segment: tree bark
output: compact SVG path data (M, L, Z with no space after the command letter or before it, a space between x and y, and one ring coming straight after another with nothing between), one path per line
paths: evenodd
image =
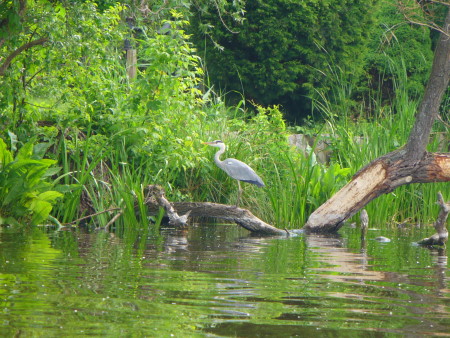
M400 149L377 159L361 170L353 177L351 181L325 203L312 213L304 227L304 231L315 232L335 232L339 230L345 220L352 216L371 201L383 194L389 193L398 187L406 184L417 183L450 182L450 153L426 153L419 162L412 161L405 157L406 150Z
M413 161L419 161L424 154L428 143L433 123L437 117L442 98L448 86L450 73L450 35L450 8L447 12L445 23L442 30L448 34L441 33L436 49L430 77L424 93L424 96L418 110L415 123L412 129L406 148L408 157Z
M164 196L164 192L161 187L153 186L147 187L148 193L145 201L151 213L156 214L159 207L163 207L169 218L169 224L178 226L187 224L187 217L216 218L234 222L240 226L254 233L265 235L281 235L285 236L290 234L286 230L282 230L272 226L264 222L255 216L248 210L228 205L205 202L180 202L170 203ZM178 222L178 218L182 218L182 222ZM178 213L184 214L184 216L178 216Z
M187 225L187 221L190 213L188 210L184 215L180 216L178 214L175 210L170 202L166 199L164 190L161 186L155 185L148 185L147 188L147 195L145 201L147 205L152 204L156 204L164 208L166 214L169 218L169 224L171 225L178 226L182 227Z
M337 232L345 220L352 216L371 201L381 195L392 191L399 186L412 183L450 182L450 153L427 153L426 148L433 124L437 116L442 97L448 86L450 75L450 39L448 35L450 31L450 10L449 8L443 28L446 34L442 32L436 49L431 74L409 138L408 142L405 146L375 160L355 174L351 181L325 203L312 213L304 227L305 232Z
M437 245L444 246L448 239L448 232L446 228L446 223L450 209L450 203L446 203L443 198L442 194L439 191L438 196L438 201L437 203L440 207L440 211L437 219L434 225L436 232L435 234L428 238L426 238L418 242L418 244L426 246L432 246Z

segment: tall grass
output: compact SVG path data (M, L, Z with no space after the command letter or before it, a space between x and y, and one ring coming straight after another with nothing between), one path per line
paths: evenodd
M213 157L216 149L202 145L202 141L221 139L229 146L224 156L244 160L265 180L266 186L262 189L243 183L242 206L248 208L263 219L281 228L299 228L304 224L310 214L343 186L355 172L376 158L406 144L419 100L409 98L403 81L407 80L400 65L398 69L399 75L394 83L396 95L391 105L384 104L375 92L372 97L372 115L367 115L363 107L357 107L351 98L354 84L347 81L337 68L330 73L335 78L332 96L320 92L314 102L315 108L322 113L325 122L313 131L332 145L333 155L330 165L317 163L312 149L305 155L289 145L287 128L278 107L265 108L256 106L254 113L245 107L244 101L234 106L227 106L222 98L209 91L211 98L189 116L184 114L178 116L179 122L169 121L158 123L156 118L138 124L128 119L115 118L102 126L111 130L104 135L91 135L89 128L85 136L73 129L69 138L66 131L59 136L55 155L64 169L66 183L75 187L58 209L57 216L66 223L90 212L98 212L118 206L123 212L110 229L124 232L128 228L146 228L150 222L155 223L151 228L157 231L161 215L150 217L144 202L144 189L147 184L161 184L170 200L208 201L235 204L237 195L237 183L214 164ZM438 190L448 194L444 184L404 186L370 203L367 207L373 226L400 222L428 222L435 218L438 209L434 204ZM110 213L104 213L90 220L96 226L105 226L114 215ZM430 144L430 151L438 147L437 139ZM79 203L89 201L89 210ZM153 131L163 126L167 129Z
M354 173L375 159L396 149L406 144L415 119L415 115L420 98L411 98L408 94L406 83L407 79L405 66L401 63L391 65L396 75L393 82L395 96L390 104L381 101L377 94L373 95L372 107L374 114L368 117L363 110L359 111L359 120L350 119L348 112L353 108L347 104L351 98L333 95L333 99L339 98L339 101L330 102L327 96L321 93L316 101L316 108L324 115L327 127L325 133L328 133L333 150L333 156L332 161L349 168ZM437 214L436 197L438 190L448 195L448 184L440 183L436 184L414 184L403 186L388 194L384 195L373 201L366 207L372 223L378 226L387 224L406 223L428 223L435 219ZM333 89L341 93L349 93L348 84L341 82L343 77L337 77L334 85L338 87L343 85L342 89ZM438 139L432 138L428 150L436 150Z

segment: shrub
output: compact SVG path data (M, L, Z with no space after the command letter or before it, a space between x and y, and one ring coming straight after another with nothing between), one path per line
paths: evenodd
M61 169L53 166L57 161L41 158L47 146L46 144L38 144L35 146L30 142L26 144L17 152L15 158L12 152L8 150L4 141L0 138L0 224L16 224L27 223L31 225L36 225L46 220L49 215L56 200L62 197L61 193L55 190L54 184L49 182L49 178Z
M213 39L204 39L202 21L210 22L217 12L215 8L199 11L192 17L194 40L200 51L206 51L202 56L205 60L208 73L214 84L231 92L236 91L242 92L246 97L262 105L281 104L284 110L289 112L290 119L297 119L310 113L310 102L307 96L312 94L313 87L327 88L327 79L314 69L324 69L330 61L336 64L354 77L361 75L366 51L365 47L370 32L367 28L371 26L375 1L370 0L362 2L353 0L309 1L273 0L267 1L258 0L247 2L245 19L242 25L236 28L237 33L227 28L233 26L230 18L225 25L219 23L210 30L209 34ZM218 43L223 49L216 48Z

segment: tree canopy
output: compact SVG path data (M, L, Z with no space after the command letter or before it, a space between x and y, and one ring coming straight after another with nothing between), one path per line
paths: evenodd
M208 74L217 91L225 93L242 92L248 99L263 105L280 104L289 119L299 121L311 112L311 101L321 93L331 94L330 88L340 82L342 86L352 86L350 100L358 101L357 105L369 100L374 91L383 90L384 100L393 95L393 77L403 70L395 69L394 64L402 64L409 79L408 86L411 94L418 95L422 92L431 65L432 53L430 31L419 26L405 25L403 15L395 6L395 0L385 2L374 0L356 1L352 0L302 1L283 0L279 1L252 1L246 3L244 21L237 25L232 18L224 17L225 24L218 23L213 26L209 25L205 28L204 21L211 22L217 11L212 7L197 9L191 19L195 43L205 62Z

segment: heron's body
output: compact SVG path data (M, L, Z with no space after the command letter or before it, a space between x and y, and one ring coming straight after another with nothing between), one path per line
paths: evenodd
M205 144L221 148L215 153L214 160L218 167L222 169L231 177L238 181L238 188L239 186L237 205L238 205L241 192L240 181L250 183L261 187L266 186L262 180L255 172L252 168L243 162L233 158L228 158L221 162L220 157L225 151L226 147L224 143L219 140L211 142L205 142Z
M265 185L261 178L255 173L253 169L243 162L232 158L228 158L223 161L224 165L222 169L231 177L237 180L253 184L261 187L265 186ZM246 173L243 173L243 168L245 168Z

